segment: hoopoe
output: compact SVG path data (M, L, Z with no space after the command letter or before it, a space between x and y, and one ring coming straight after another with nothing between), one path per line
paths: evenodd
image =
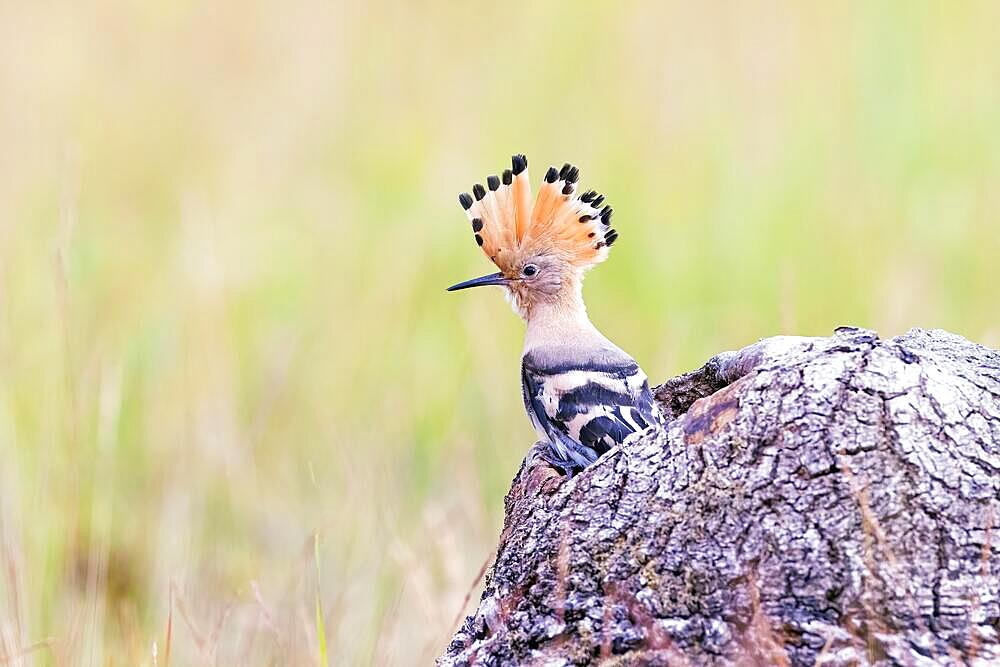
M471 223L476 242L500 271L448 287L448 291L491 285L503 286L513 307L527 323L521 366L522 393L526 412L540 438L547 443L544 459L570 476L596 461L598 457L636 432L662 421L643 371L633 359L599 332L589 319L582 296L582 281L586 270L605 260L619 234L611 227L612 208L593 189L576 196L579 169L567 163L560 170L550 166L533 205L525 155L513 155L512 168L473 187L471 195L463 193L458 198Z

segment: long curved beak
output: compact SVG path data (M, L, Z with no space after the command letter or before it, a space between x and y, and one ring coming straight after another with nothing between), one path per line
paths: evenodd
M504 285L508 284L508 280L502 273L498 272L493 274L487 275L456 284L448 287L446 291L455 291L475 287L493 285Z

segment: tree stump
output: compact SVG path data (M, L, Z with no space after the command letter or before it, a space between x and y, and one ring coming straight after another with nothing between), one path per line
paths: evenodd
M1000 541L992 537L1000 518L1000 354L945 331L914 330L885 342L866 329L841 328L830 338L773 338L742 350L718 355L701 369L667 381L654 392L670 421L665 431L650 429L615 449L569 481L529 452L505 500L506 520L477 612L467 617L438 663L442 665L877 665L1000 664Z

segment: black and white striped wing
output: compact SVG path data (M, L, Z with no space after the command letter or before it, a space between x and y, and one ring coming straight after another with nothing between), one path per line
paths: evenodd
M613 446L622 442L631 434L644 429L659 420L646 376L634 361L626 360L617 363L535 366L527 356L522 362L522 385L526 409L537 431L549 439L555 458L575 468L584 468Z

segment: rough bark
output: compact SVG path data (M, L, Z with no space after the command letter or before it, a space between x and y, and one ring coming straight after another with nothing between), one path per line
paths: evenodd
M671 420L665 432L646 431L568 482L529 452L506 499L506 521L478 610L466 619L438 663L442 665L588 664L653 665L877 665L1000 664L1000 540L992 537L1000 516L1000 354L947 332L916 330L885 342L869 331L843 327L830 338L778 338L714 358L702 368L658 386L655 394Z

